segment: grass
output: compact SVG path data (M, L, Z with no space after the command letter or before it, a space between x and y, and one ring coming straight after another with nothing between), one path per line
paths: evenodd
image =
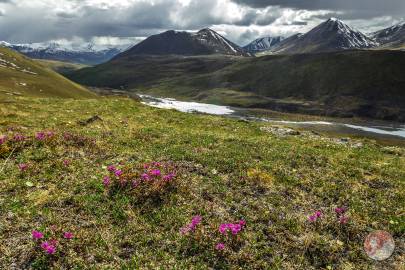
M405 263L403 238L405 233L404 221L405 183L405 152L403 148L386 148L367 140L360 149L336 143L328 138L309 135L279 137L260 129L270 124L239 121L215 116L189 114L147 107L138 102L123 98L102 98L98 100L72 100L17 98L0 107L0 133L11 137L19 132L28 138L25 142L8 142L0 147L0 268L68 269L400 269ZM103 177L107 175L106 166L114 164L130 172L142 164L151 161L170 162L178 168L174 187L167 189L156 198L141 197L130 190L117 188L112 193L103 187ZM388 230L396 240L397 248L392 257L382 262L374 262L366 256L362 248L365 235L376 229ZM57 253L51 257L38 249L31 237L31 230L39 230L49 234L70 230L76 237L69 242L61 242ZM225 251L217 251L214 247L220 237L218 228L221 223L233 223L243 218L247 225L233 242L226 242ZM196 215L202 215L202 222L193 234L182 235L178 232ZM349 222L343 225L338 223L333 208L347 206ZM32 136L41 130L52 130L56 135L47 141L39 141ZM309 222L307 217L320 209L325 216L316 223ZM86 125L77 123L95 115L102 119ZM28 163L28 170L21 172L16 165ZM67 132L71 135L69 139L62 137ZM69 160L69 166L64 165L64 160Z
M5 99L11 96L49 97L76 98L94 98L97 96L85 88L69 80L53 71L22 55L9 49L4 48L0 48L0 59L2 59L0 69L0 99ZM6 63L2 61L7 61L7 65Z
M53 70L61 74L69 73L83 68L89 67L88 65L76 63L65 62L53 60L38 59L34 59L35 62L39 63L45 67Z

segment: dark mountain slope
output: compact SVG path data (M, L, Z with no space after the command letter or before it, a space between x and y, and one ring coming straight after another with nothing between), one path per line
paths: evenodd
M281 110L345 116L361 116L405 121L405 79L403 72L405 65L405 52L395 51L346 51L342 52L296 55L278 55L255 58L213 57L170 57L166 56L156 57L143 56L122 58L96 67L80 70L69 75L75 81L89 85L126 89L130 91L136 90L146 91L159 88L164 96L196 96L207 91L215 95L214 89L225 89L254 94L264 98L259 102L248 106L264 107ZM269 99L283 100L281 106L277 101Z
M248 55L242 48L228 40L211 29L203 29L196 33L173 31L167 31L163 33L149 37L129 50L115 57L118 58L134 55L186 55L190 56L195 55L203 55L218 54L244 56Z
M382 48L397 49L405 49L405 23L401 23L385 29L384 29L374 33L373 36L374 37L376 41L380 43Z
M332 18L319 25L307 33L285 41L281 44L272 50L273 53L284 54L314 53L323 52L329 52L353 49L366 49L376 47L377 43L362 33L353 29L341 21L335 18Z

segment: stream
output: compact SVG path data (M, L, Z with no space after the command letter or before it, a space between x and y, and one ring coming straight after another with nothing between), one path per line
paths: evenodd
M259 116L251 110L226 106L217 105L194 102L180 101L170 98L159 98L147 95L139 95L144 102L141 103L154 107L165 109L174 109L182 112L191 113L203 113L215 115L219 115L241 119L252 121L261 121L308 129L319 132L325 132L343 135L366 137L374 139L394 139L405 140L405 124L387 122L383 121L365 121L357 122L344 119L334 119L324 118L328 120L316 121L300 120L292 119L290 115L284 119L282 116L268 117L263 117Z

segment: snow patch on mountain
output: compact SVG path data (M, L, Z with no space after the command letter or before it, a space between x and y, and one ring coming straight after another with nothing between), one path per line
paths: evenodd
M265 37L259 38L253 41L244 47L244 49L248 52L252 53L256 53L268 50L270 50L279 43L284 40L284 37L278 36L276 37Z

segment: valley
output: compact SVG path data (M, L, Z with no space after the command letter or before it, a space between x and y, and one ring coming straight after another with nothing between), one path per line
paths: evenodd
M401 69L405 64L405 53L397 51L346 51L344 52L296 55L282 55L251 58L245 58L230 56L145 56L139 55L118 57L107 63L66 74L73 81L89 86L114 88L122 90L198 101L239 107L260 108L290 112L339 117L366 117L386 120L405 121L405 94L404 90L405 83Z

